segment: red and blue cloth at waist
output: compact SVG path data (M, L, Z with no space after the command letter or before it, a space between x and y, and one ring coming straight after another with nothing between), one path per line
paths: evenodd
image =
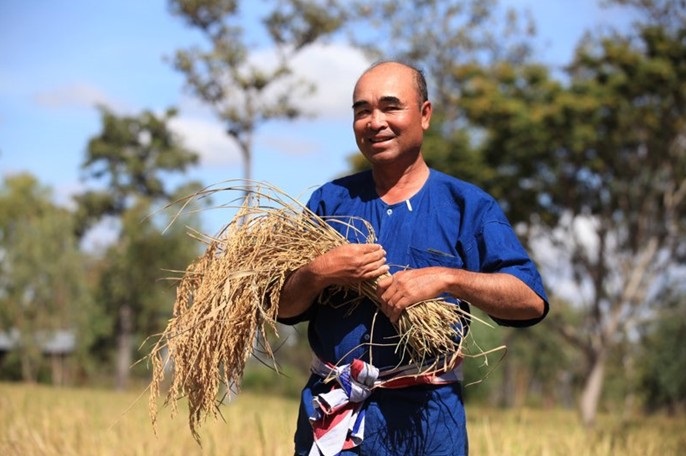
M436 372L424 373L415 365L383 371L370 364L356 358L349 364L336 366L314 357L310 371L326 380L336 380L330 391L313 396L314 413L308 418L312 426L314 440L309 456L331 456L360 445L364 438L365 409L364 404L375 388L401 388L425 384L441 385L462 381L461 357L457 357L454 363L447 369Z

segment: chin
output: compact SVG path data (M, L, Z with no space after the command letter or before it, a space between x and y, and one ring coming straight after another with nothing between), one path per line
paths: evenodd
M398 155L395 150L387 148L382 148L366 147L364 150L363 155L371 161L375 160L378 161L387 161L397 159Z

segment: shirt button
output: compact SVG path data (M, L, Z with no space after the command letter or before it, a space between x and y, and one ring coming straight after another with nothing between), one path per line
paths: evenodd
M386 212L388 213L386 214L390 216L393 212L393 210L389 208Z
M369 334L365 334L363 337L364 340L367 341L371 338L370 337Z

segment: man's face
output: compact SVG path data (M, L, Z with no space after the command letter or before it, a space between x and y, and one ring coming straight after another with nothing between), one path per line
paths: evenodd
M373 165L407 160L412 162L420 152L424 131L428 129L431 113L431 104L427 101L420 104L412 70L398 63L386 63L371 69L358 80L353 95L353 128L357 144L361 152Z

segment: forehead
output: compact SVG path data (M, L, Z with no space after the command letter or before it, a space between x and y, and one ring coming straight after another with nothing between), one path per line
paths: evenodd
M400 64L389 63L380 65L366 72L358 79L353 92L353 103L366 102L370 103L384 98L393 97L403 101L416 97L416 89L412 70Z

